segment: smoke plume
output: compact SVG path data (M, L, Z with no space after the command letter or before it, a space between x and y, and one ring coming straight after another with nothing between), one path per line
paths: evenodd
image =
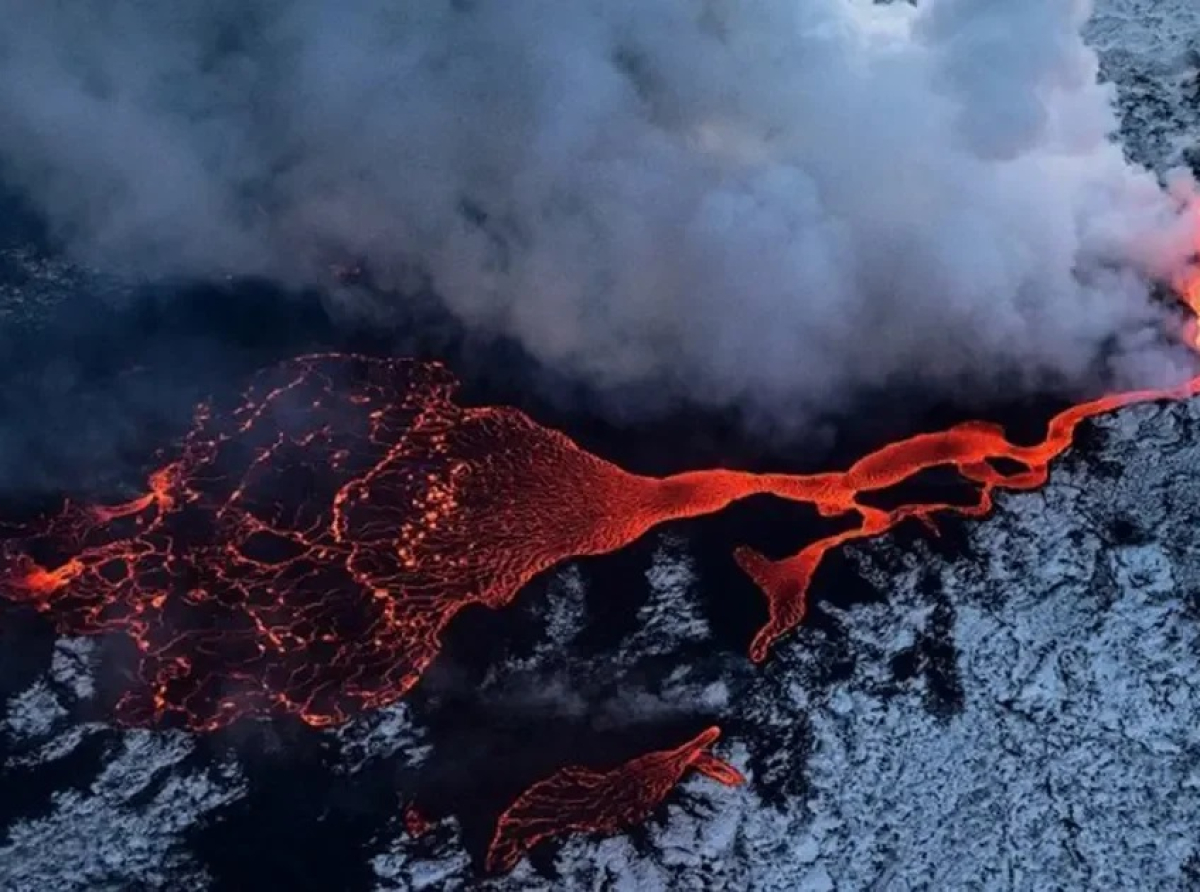
M1191 220L1179 209L1191 185L1179 179L1171 195L1114 144L1113 88L1097 81L1097 59L1079 35L1091 7L1085 0L925 0L917 6L849 0L347 0L336 5L314 0L9 0L0 41L0 176L27 195L74 254L140 276L268 275L289 284L322 284L333 262L362 262L397 292L426 284L474 330L516 337L536 358L602 388L647 385L719 406L738 406L781 423L800 423L862 391L900 381L943 389L1151 383L1178 372L1179 358L1153 334L1164 312L1150 300L1148 279L1176 271L1189 252Z

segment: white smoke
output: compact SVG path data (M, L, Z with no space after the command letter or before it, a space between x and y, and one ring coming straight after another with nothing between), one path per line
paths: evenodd
M655 384L716 405L736 405L797 425L860 391L902 381L936 388L1068 386L1084 390L1105 383L1148 383L1178 372L1178 357L1151 334L1161 311L1150 302L1147 278L1177 270L1189 251L1190 222L1152 176L1127 162L1116 143L1112 87L1097 83L1097 59L1079 35L1091 9L1086 0L925 0L918 6L849 0L351 0L7 1L0 41L0 175L27 192L65 242L87 259L151 274L251 273L320 284L332 258L361 258L396 286L426 278L456 316L482 330L515 336L538 358L599 385Z

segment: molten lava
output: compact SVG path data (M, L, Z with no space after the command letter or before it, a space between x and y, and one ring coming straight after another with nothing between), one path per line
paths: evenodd
M791 476L714 469L656 478L627 473L511 408L463 408L452 401L456 380L437 363L319 354L292 360L259 375L231 412L202 407L175 458L150 475L145 493L116 506L69 505L33 530L0 545L0 582L6 595L47 613L63 632L124 632L139 651L139 681L116 706L119 720L138 724L166 718L196 729L218 728L245 714L294 714L315 727L341 722L355 711L383 706L406 694L437 654L445 625L468 604L502 607L535 575L572 556L613 552L665 521L710 513L749 495L766 493L815 505L821 516L855 516L853 527L811 543L793 557L774 562L744 547L735 558L766 595L770 617L750 646L754 661L804 618L808 585L826 552L848 541L879 534L912 517L931 525L939 513L979 516L990 510L994 490L1039 487L1083 420L1131 403L1190 396L1200 391L1200 377L1174 388L1118 393L1072 407L1052 418L1043 442L1015 445L995 425L973 422L889 444L843 471ZM971 504L913 504L885 511L860 500L937 466L951 466L979 489ZM1001 458L1021 468L1004 473L992 463ZM1183 293L1200 293L1196 278Z
M658 479L631 474L580 449L562 434L542 427L514 408L462 408L450 400L456 382L440 364L323 354L293 360L260 374L232 412L202 407L176 458L152 474L146 492L120 505L73 505L0 549L0 584L8 597L34 605L68 633L124 632L140 652L140 680L117 704L118 720L136 724L167 718L196 729L216 729L246 714L294 714L315 727L341 722L354 711L384 706L406 693L439 651L442 629L466 605L504 606L535 575L570 556L613 551L666 520L712 512L747 494L768 491L769 480L741 472L709 471Z
M609 771L597 771L581 767L567 767L528 788L501 814L487 854L487 869L494 872L510 871L525 852L542 840L570 832L612 834L645 820L673 790L690 768L728 786L744 783L744 777L732 766L707 751L720 736L718 727L711 727L678 748L643 755Z
M779 479L772 489L779 496L813 502L823 516L856 514L859 522L849 530L812 542L791 558L772 562L749 548L741 548L734 554L739 564L766 594L770 619L751 644L750 656L759 663L772 643L803 620L809 583L826 552L846 542L883 533L907 518L916 518L933 528L933 517L944 512L979 518L990 510L995 489L1026 490L1037 488L1047 480L1050 463L1070 446L1075 430L1084 420L1131 404L1193 396L1200 392L1200 375L1174 388L1123 392L1073 406L1051 418L1044 441L1027 447L1010 442L998 425L970 421L936 433L919 435L888 445L856 462L844 473ZM888 511L861 504L862 495L894 486L927 469L951 465L968 481L978 485L976 497L970 504L930 503L907 505ZM1003 473L991 463L1001 458L1022 466L1017 472Z
M1192 268L1178 278L1172 285L1180 301L1188 311L1189 315L1185 340L1194 349L1200 352L1200 270ZM1200 257L1200 209L1197 209L1197 224L1194 237L1194 248L1197 256Z

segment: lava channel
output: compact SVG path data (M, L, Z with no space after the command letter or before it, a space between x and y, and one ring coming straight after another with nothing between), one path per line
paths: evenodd
M1000 426L982 422L966 422L937 433L921 434L887 445L854 463L846 472L774 479L770 490L780 496L814 503L822 516L857 515L856 526L812 542L790 557L774 562L746 546L735 550L735 560L765 594L770 617L751 643L750 656L756 663L764 660L771 645L803 620L811 580L826 553L851 540L877 536L909 518L920 520L936 533L935 518L941 513L980 518L991 510L995 489L1028 490L1041 486L1048 477L1050 464L1071 445L1076 429L1086 419L1136 403L1186 398L1200 393L1200 375L1174 388L1122 392L1072 406L1051 418L1044 440L1031 446L1009 442ZM885 490L909 480L923 471L944 466L953 466L965 480L977 486L974 499L966 504L942 503L909 504L888 511L861 503L863 494ZM995 466L996 459L1018 464L1018 470L1004 473Z
M644 821L676 787L688 770L695 770L727 786L741 785L745 779L735 768L708 751L720 736L718 727L711 727L678 748L648 753L608 771L599 771L577 766L564 768L527 789L500 816L486 856L486 868L492 872L507 872L515 866L524 853L543 840L572 832L613 834Z

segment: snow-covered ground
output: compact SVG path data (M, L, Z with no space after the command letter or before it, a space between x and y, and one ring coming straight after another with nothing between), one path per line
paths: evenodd
M1121 138L1133 158L1159 169L1188 164L1200 168L1200 44L1200 5L1193 0L1097 0L1094 15L1085 32L1088 40L1100 52L1103 75L1119 84L1118 105L1123 123Z
M0 889L22 892L87 889L104 890L205 888L206 872L181 844L183 834L205 816L245 793L240 767L232 762L202 767L191 763L196 747L192 734L143 730L116 732L99 725L72 722L71 713L95 694L92 673L94 642L68 638L57 643L48 676L10 700L0 730L11 756L0 769L11 779L23 769L60 764L85 747L96 747L100 754L94 776L70 780L54 793L46 811L12 825L0 840Z

